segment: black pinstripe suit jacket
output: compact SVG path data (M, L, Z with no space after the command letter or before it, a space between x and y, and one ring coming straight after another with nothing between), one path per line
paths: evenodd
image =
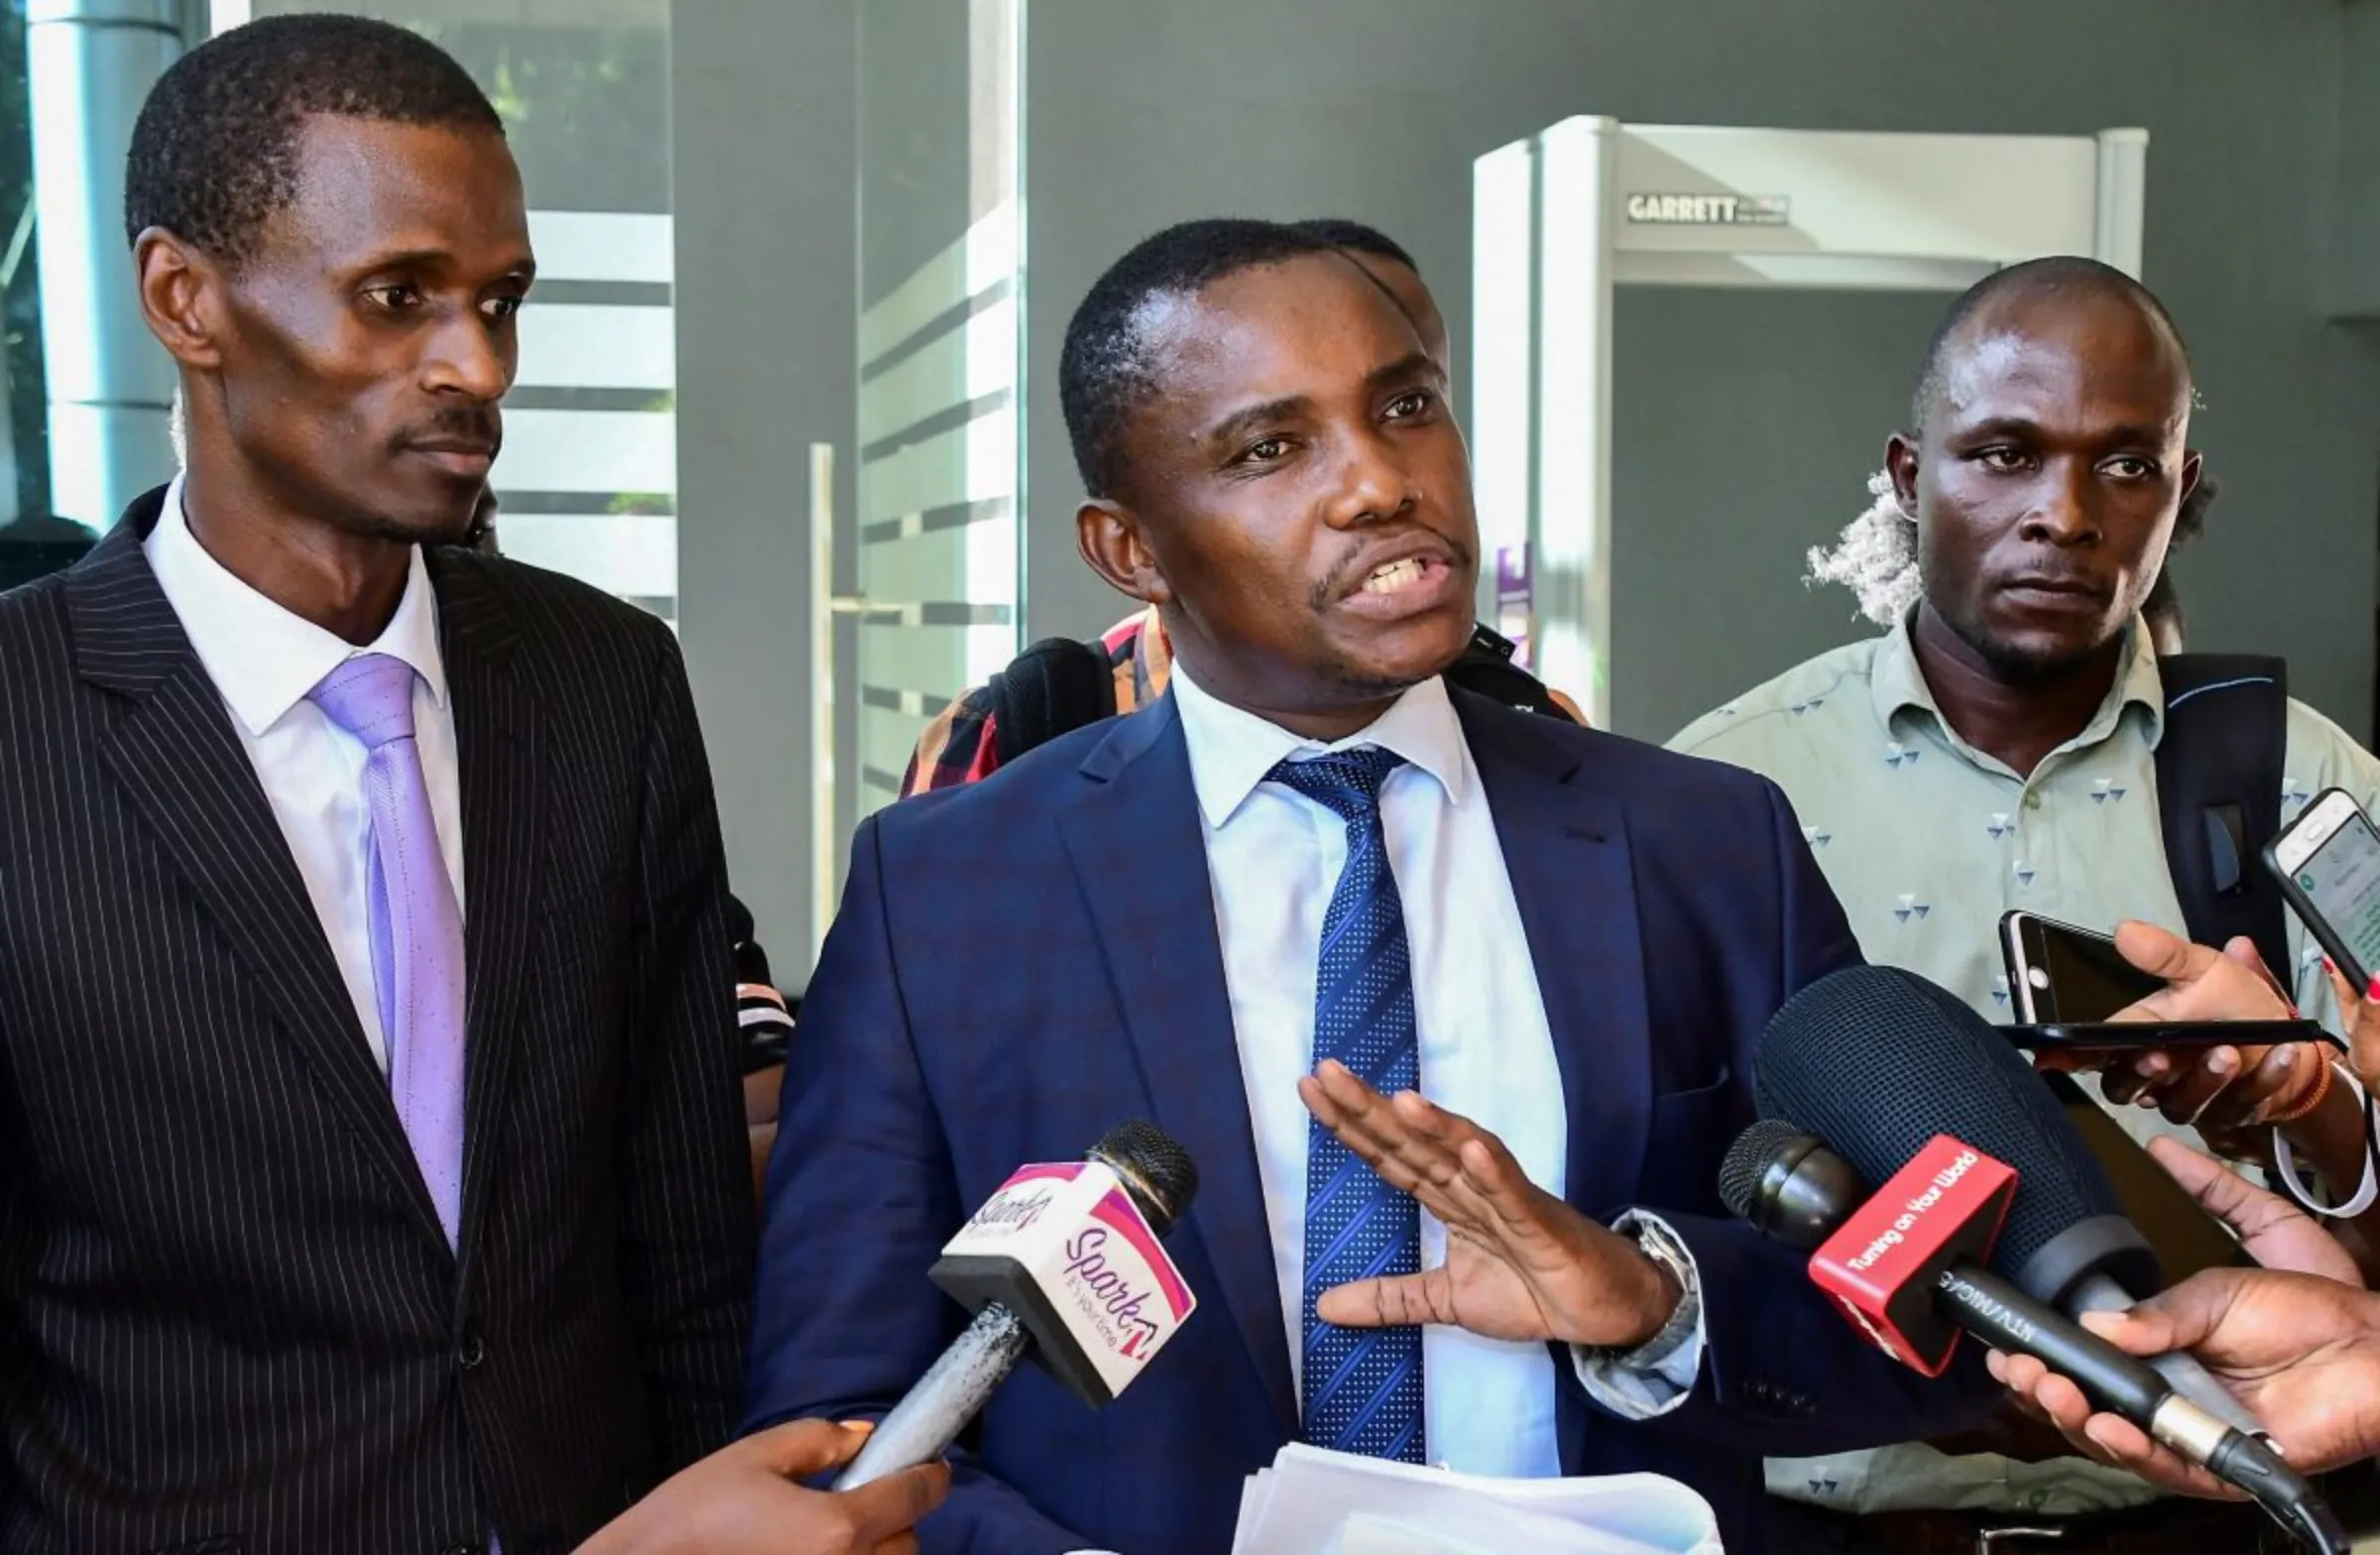
M750 1282L752 1205L734 1060L722 855L707 769L675 640L653 620L562 577L459 551L430 555L457 737L467 897L467 1141L459 1253L450 1251L293 858L235 729L139 548L162 504L153 492L75 568L0 598L0 1551L435 1555L500 1532L508 1555L567 1549L670 1470L724 1442L734 1427Z

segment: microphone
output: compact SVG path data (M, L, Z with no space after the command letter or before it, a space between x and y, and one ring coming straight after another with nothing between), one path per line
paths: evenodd
M2283 1527L2320 1550L2345 1552L2349 1540L2331 1510L2261 1436L2230 1426L2186 1398L2152 1368L2076 1324L1982 1265L2018 1186L2009 1167L1948 1136L1938 1136L1870 1197L1849 1164L1787 1121L1770 1117L1739 1136L1723 1161L1719 1189L1729 1210L1767 1236L1812 1253L1811 1277L1851 1321L1891 1356L1932 1377L1947 1369L1962 1330L2004 1352L2031 1355L2077 1383L2097 1410L2121 1415L2184 1458L2253 1495Z
M939 1458L1022 1358L1029 1355L1094 1409L1105 1406L1134 1378L1195 1309L1195 1299L1158 1242L1187 1210L1197 1190L1197 1167L1180 1145L1152 1124L1127 1121L1109 1130L1080 1162L1025 1165L1012 1174L946 1246L928 1277L978 1315L882 1421L831 1488L841 1492Z
M2031 1297L2071 1316L2089 1310L2123 1310L2164 1286L2155 1255L2126 1217L2103 1171L2044 1081L2001 1034L1945 990L1900 969L1856 966L1818 980L1786 1003L1762 1033L1754 1064L1754 1100L1761 1116L1792 1119L1835 1149L1867 1182L1887 1179L1939 1133L1969 1142L2015 1169L2017 1188L1992 1265ZM2193 1357L2178 1352L2149 1362L2186 1396L2241 1431L2261 1431L2261 1424Z
M2014 1169L2017 1184L1989 1263L2025 1295L2065 1312L2088 1309L2088 1291L2100 1279L2133 1293L2161 1286L2154 1254L2122 1214L2113 1190L2094 1157L2031 1066L1971 1010L1935 985L1895 968L1853 967L1821 979L1792 998L1764 1029L1754 1060L1754 1097L1761 1117L1792 1119L1828 1143L1861 1181L1887 1180L1940 1134L1965 1141ZM2194 1359L2178 1352L2148 1363L2176 1391L2245 1437L2261 1436L2262 1426Z

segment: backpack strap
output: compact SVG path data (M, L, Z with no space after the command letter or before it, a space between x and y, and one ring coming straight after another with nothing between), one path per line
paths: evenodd
M994 743L999 765L1008 764L1034 747L1080 727L1116 715L1118 709L1114 665L1103 644L1055 638L1033 644L988 682ZM1477 627L1461 658L1444 672L1450 683L1508 706L1570 720L1539 680L1511 662L1515 645L1483 625Z
M1553 699L1544 683L1512 662L1516 645L1480 623L1460 658L1443 672L1448 683L1507 706L1573 721L1566 711Z
M1115 715L1117 708L1113 669L1102 645L1055 637L1030 646L987 684L993 708L993 736L1000 765L1006 765L1036 746L1079 728Z
M2298 969L2289 960L2285 897L2260 861L2264 849L2279 832L2286 760L2288 694L2286 660L2271 657L2190 654L2159 658L2166 713L2154 762L2167 862L2192 939L2217 948L2236 935L2249 936L2285 989L2294 989Z

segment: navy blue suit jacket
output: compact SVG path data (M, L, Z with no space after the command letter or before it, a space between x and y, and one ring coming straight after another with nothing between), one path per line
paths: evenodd
M747 1423L882 1414L926 1369L964 1318L923 1276L942 1244L1019 1162L1075 1158L1116 1121L1149 1117L1188 1147L1203 1172L1196 1204L1168 1244L1202 1306L1128 1393L1094 1414L1038 1370L1020 1370L994 1398L962 1458L950 1502L920 1527L926 1551L1209 1555L1229 1548L1243 1480L1298 1435L1299 1417L1183 732L1171 700L1052 742L979 784L901 801L857 833L846 897L808 992L787 1069L757 1298ZM1700 1382L1688 1403L1650 1423L1601 1413L1561 1359L1558 1427L1565 1473L1661 1472L1693 1485L1715 1504L1731 1551L1760 1548L1761 1455L1799 1455L1941 1433L1971 1421L1981 1388L1928 1383L1866 1348L1809 1285L1801 1256L1727 1218L1714 1184L1725 1147L1751 1119L1748 1060L1767 1018L1802 985L1859 959L1852 936L1779 790L1760 778L1456 693L1461 720L1489 801L1539 979L1569 1107L1567 1199L1598 1218L1644 1205L1681 1232L1700 1267L1709 1337Z

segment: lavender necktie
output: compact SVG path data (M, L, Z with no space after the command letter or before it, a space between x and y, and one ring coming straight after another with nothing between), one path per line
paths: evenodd
M440 848L416 738L413 667L397 658L374 653L350 658L324 676L308 698L368 750L364 780L371 818L367 848L369 914L376 990L395 1104L450 1246L456 1243L461 1195L465 1090L465 950L460 910Z

